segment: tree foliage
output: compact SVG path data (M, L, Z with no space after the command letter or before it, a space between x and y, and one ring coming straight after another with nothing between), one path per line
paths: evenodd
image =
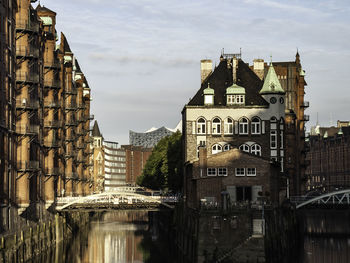
M181 132L177 132L169 136L161 139L158 143L154 148L149 158L146 163L142 174L137 180L137 184L149 188L157 190L171 190L176 192L180 190L182 186L183 176L183 169L181 137L182 137Z

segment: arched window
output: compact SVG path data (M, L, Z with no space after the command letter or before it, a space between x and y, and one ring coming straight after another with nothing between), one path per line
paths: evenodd
M215 118L212 123L212 133L215 134L221 134L221 120L219 118Z
M255 144L251 146L251 153L255 155L261 156L261 146L257 144Z
M223 148L223 151L229 151L231 149L231 145L229 144L225 144Z
M246 152L250 153L248 152L250 152L250 148L249 145L245 144L242 144L239 148L239 150Z
M260 134L261 132L261 123L259 118L255 117L254 117L251 122L251 133L254 134Z
M218 144L214 144L212 147L212 154L216 154L217 153L222 152L222 146Z
M199 118L197 121L197 134L205 134L206 132L206 122L204 118Z
M248 119L246 118L241 118L239 121L239 134L248 134Z
M233 120L230 118L226 118L224 122L224 133L227 134L233 134Z

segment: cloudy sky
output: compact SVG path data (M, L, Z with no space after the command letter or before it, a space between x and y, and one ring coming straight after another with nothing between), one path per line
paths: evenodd
M286 1L268 0L191 0L59 0L41 0L41 4L57 12L57 31L64 32L89 82L92 92L92 111L106 140L113 140L123 144L128 144L128 130L145 131L153 126L158 127L164 126L174 128L181 118L181 110L200 86L200 60L207 58L217 63L223 47L227 53L238 53L242 47L242 59L251 64L254 58L269 60L271 54L274 61L294 61L297 47L301 56L301 61L307 75L306 100L310 101L310 107L307 111L311 118L309 125L315 125L318 112L320 125L330 125L331 120L349 120L350 104L350 87L348 78L350 71L350 4L348 0L290 0Z

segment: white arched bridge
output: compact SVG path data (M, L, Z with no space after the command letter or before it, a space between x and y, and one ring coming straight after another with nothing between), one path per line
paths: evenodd
M329 205L334 206L341 205L345 205L349 206L350 204L350 189L343 189L345 190L341 190L323 194L318 196L295 196L290 198L291 202L295 204L297 209L309 205Z
M150 191L135 187L121 187L116 191L110 191L82 197L62 197L57 200L56 210L63 211L76 209L83 210L97 210L120 209L155 209L164 206L164 207L173 208L175 203L178 201L178 197L174 195L161 196L158 192Z

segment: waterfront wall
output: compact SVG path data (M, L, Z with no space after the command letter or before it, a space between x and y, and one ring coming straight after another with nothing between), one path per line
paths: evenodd
M25 225L25 220L17 216L15 221L20 222L21 227L17 228L13 231L3 233L0 237L0 263L13 262L26 262L31 259L45 255L49 248L59 244L62 240L71 238L73 233L74 233L89 222L89 214L87 213L76 212L72 213L52 214L46 212L44 217L36 222L28 221ZM56 252L56 257L61 254ZM57 249L61 248L57 245Z

